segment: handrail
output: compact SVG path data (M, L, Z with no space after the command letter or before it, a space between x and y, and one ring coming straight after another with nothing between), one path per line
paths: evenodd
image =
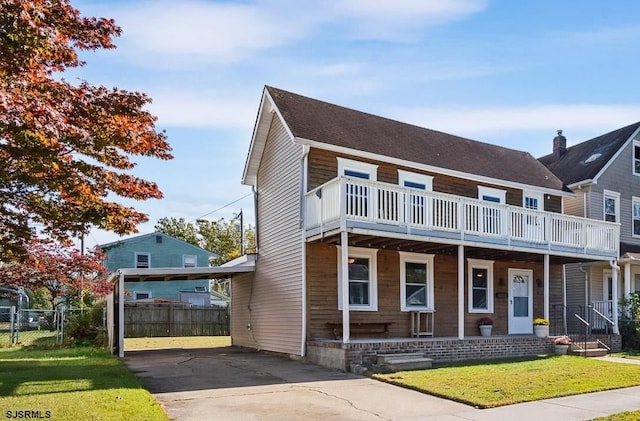
M583 342L584 346L583 347L585 359L587 356L587 337L590 324L576 313L574 313L574 316L585 325L584 341Z
M576 313L574 313L574 316L580 321L587 327L591 326L590 325L590 324Z
M611 320L606 316L602 313L596 309L590 306L589 306L593 312L594 312L607 322L612 326L616 323L615 322Z

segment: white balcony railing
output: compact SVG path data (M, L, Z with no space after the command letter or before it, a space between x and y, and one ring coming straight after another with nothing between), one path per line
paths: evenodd
M475 241L495 242L501 240L508 242L515 241L534 244L604 252L608 255L618 250L619 240L619 224L550 212L534 210L447 194L421 190L390 184L346 177L338 177L307 193L305 203L305 230L319 229L322 233L328 224L350 221L397 226L399 230L415 233L419 230L428 231L437 237L437 233L456 233L463 237L473 236Z

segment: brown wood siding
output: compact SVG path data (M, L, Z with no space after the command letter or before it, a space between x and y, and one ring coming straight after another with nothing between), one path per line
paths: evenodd
M251 335L256 347L266 350L297 355L301 354L302 346L303 299L302 294L302 235L299 223L300 213L300 182L302 147L293 143L279 119L274 115L258 172L257 181L258 207L257 211L258 245L259 256L256 265L255 279L252 290L251 305L252 328ZM238 311L250 311L246 307Z
M580 190L575 192L575 197L567 197L563 198L564 212L566 214L579 217L585 217L585 205L584 201L586 192L584 190Z
M377 181L394 184L398 184L398 169L431 176L433 177L433 191L473 198L478 198L478 185L506 190L506 203L515 206L522 206L523 200L523 193L521 189L506 188L502 186L476 182L461 178L439 174L367 159L355 156L339 154L333 152L315 148L311 148L308 161L308 177L307 188L311 190L337 177L338 173L337 157L345 158L367 163L378 165ZM556 212L560 212L561 204L560 197L553 196L545 197L545 210Z
M325 323L342 323L342 314L337 305L337 251L336 246L310 242L307 246L307 278L308 322L307 331L309 338L332 338L332 333ZM378 278L378 311L350 311L350 322L380 321L393 323L389 328L391 337L410 337L410 313L400 311L400 291L399 254L395 251L379 250L377 256ZM457 256L436 255L434 262L435 336L458 336L457 318L458 311L457 294ZM496 298L495 294L500 293L508 294L508 268L533 269L534 273L533 295L534 303L534 318L543 316L543 266L542 262L534 264L526 262L494 262L494 313L489 315L494 319L494 334L508 334L508 298ZM465 336L475 336L480 335L475 320L486 315L478 313L469 314L467 310L467 272L465 263ZM561 291L561 266L552 266L551 273L550 290L555 300Z

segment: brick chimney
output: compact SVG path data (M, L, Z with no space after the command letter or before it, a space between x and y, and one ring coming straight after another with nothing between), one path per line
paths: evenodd
M566 137L562 135L562 130L557 130L557 136L554 137L553 142L553 155L556 160L561 158L565 154L567 150L566 143Z

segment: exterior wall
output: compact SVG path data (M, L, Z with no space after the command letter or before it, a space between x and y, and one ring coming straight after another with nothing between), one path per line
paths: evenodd
M337 304L338 284L337 250L335 246L318 243L310 243L307 247L307 289L308 313L307 338L333 339L333 333L326 323L342 323L342 313ZM379 250L377 256L378 311L350 311L350 322L391 322L389 329L389 337L406 338L411 336L410 312L400 311L400 259L397 251ZM532 318L543 317L543 263L507 262L495 261L494 266L494 314L467 313L468 290L467 286L467 272L465 266L465 336L479 336L476 320L484 316L490 316L494 319L493 335L508 335L508 268L529 269L534 270L533 299L534 309ZM434 261L434 270L435 336L458 336L457 320L458 305L457 300L457 256L436 255ZM561 283L562 275L560 266L552 266L550 273L550 303L561 299Z
M588 197L587 188L576 191L574 191L575 197L567 197L563 198L563 203L564 213L570 215L580 217L589 217L585 211L586 200Z
M125 268L135 268L135 252L150 253L150 268L172 268L183 267L183 255L193 255L197 256L197 267L209 267L209 257L211 253L205 250L174 238L161 235L162 243L156 243L156 235L146 235L124 240L106 248L105 251L107 258L105 265L110 271L114 271Z
M604 190L608 190L620 193L620 207L619 211L621 228L620 233L621 242L636 244L640 247L640 238L633 237L632 212L632 196L640 197L640 177L633 175L632 161L633 151L633 143L629 143L621 152L617 159L611 163L605 171L600 177L597 184L592 187L593 193L592 210L594 219L604 219L603 206L603 194Z
M252 288L255 281L253 273L233 275L231 283L231 289L232 303L230 311L231 313L231 323L230 327L231 333L231 340L233 345L249 347L257 347L251 330L252 324L252 315L250 310L252 303Z
M475 182L460 178L398 166L383 162L370 160L355 156L344 155L314 148L310 151L307 189L310 190L323 184L338 176L337 156L378 165L377 181L394 184L398 184L398 169L433 176L433 191L473 198L477 198L479 185L506 190L506 203L515 206L522 206L523 194L521 190L501 186ZM546 211L561 212L561 198L557 196L545 196L544 205Z
M197 286L206 288L206 291L209 291L209 280L204 279L202 280L159 281L129 282L125 282L125 290L131 294L129 295L125 295L125 301L130 301L134 300L135 292L151 291L151 299L163 299L173 301L180 301L180 292L195 292Z
M440 340L388 341L380 342L343 344L339 342L310 341L307 345L308 353L306 359L310 362L346 371L350 371L357 366L372 367L376 364L377 353L386 353L419 352L432 359L436 362L447 362L467 360L485 360L499 358L521 356L531 356L543 354L553 354L553 345L551 339L531 336L513 337L487 338L469 338L462 340L456 340L444 339ZM615 352L621 350L621 335L607 335L602 338L611 348ZM601 335L592 335L597 338Z
M580 314L580 310L586 303L589 298L587 295L587 287L585 278L586 274L582 272L580 264L569 264L565 266L565 270L567 294L567 329L569 333L580 332L583 328L579 321L573 316L576 313ZM588 266L582 270L589 270Z
M252 328L251 333L257 347L266 350L296 355L300 355L303 347L302 332L303 315L302 232L300 227L301 183L300 179L302 158L302 147L293 143L279 119L274 115L266 143L257 177L257 218L258 256L251 300ZM237 311L246 311L241 308Z

